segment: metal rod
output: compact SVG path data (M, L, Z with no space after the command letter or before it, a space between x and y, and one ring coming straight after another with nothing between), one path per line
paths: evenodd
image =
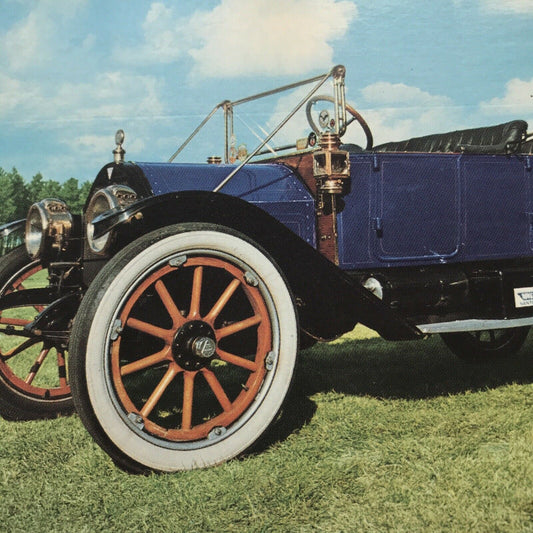
M321 86L326 82L337 67L335 67L329 72L321 76L307 80L305 83L310 83L313 81L320 80L312 89L297 105L273 131L246 157L244 161L239 164L228 176L213 189L213 192L219 192L240 170L246 164L266 145L308 100L312 95L316 93ZM292 84L298 86L305 82L299 82L299 84ZM274 93L265 93L269 95ZM256 97L260 97L257 94Z
M220 107L222 107L227 104L228 101L224 101L215 106L211 112L204 119L170 158L168 162L172 162L179 154L189 143L195 136L212 117Z
M330 72L323 74L304 80L290 84L267 91L260 93L231 102L232 107L245 103L268 96L281 92L295 88L317 81L322 80L324 76L329 77L331 74L331 70Z

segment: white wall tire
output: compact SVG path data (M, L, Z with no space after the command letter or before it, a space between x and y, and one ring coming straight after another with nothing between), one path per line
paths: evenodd
M166 228L138 239L109 262L94 281L85 296L73 329L71 345L71 377L74 399L83 421L96 440L120 466L132 470L176 471L215 465L233 458L248 448L262 435L279 411L291 383L298 346L297 320L291 295L283 276L268 255L244 236L218 226L185 224ZM154 414L167 395L171 397L171 385L180 396L170 415ZM140 356L128 354L140 350L135 340L144 336L155 337L153 346ZM174 316L171 327L163 328L154 317L160 308ZM205 338L213 338L207 345L216 344L216 352L210 359L197 348ZM140 374L144 385L150 371L159 373L154 385L146 386L149 391L137 392ZM245 380L241 390L235 390L235 380ZM237 314L233 320L222 321L223 315ZM146 301L154 308L145 316ZM198 398L210 398L207 408ZM189 309L184 309L183 301L190 300Z

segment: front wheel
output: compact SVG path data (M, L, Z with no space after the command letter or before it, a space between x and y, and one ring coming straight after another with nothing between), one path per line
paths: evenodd
M480 363L504 359L515 355L525 342L530 328L528 327L519 327L495 330L491 330L451 333L441 334L443 341L454 354L466 361Z
M44 308L39 301L28 300L24 306L0 309L0 415L9 420L22 420L53 417L63 414L70 414L73 409L66 369L67 353L61 342L53 342L33 333L28 333L25 329ZM0 258L0 298L8 294L34 288L46 288L49 284L48 273L39 261L31 261L24 247L19 247Z
M200 224L182 224L145 235L127 247L105 266L87 291L75 321L70 344L70 371L74 400L82 421L98 443L121 468L136 472L149 470L171 472L215 465L234 457L252 445L272 422L280 408L291 383L298 346L297 319L291 295L283 276L269 255L244 236L219 226Z

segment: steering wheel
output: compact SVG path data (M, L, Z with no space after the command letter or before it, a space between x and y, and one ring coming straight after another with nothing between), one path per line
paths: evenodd
M365 150L371 150L373 145L373 139L372 134L368 125L361 115L349 104L345 104L345 110L353 117L345 123L347 128L354 120L358 122L365 134L367 143ZM314 132L319 136L323 130L323 129L318 128L312 117L311 111L314 104L319 101L325 101L335 103L335 99L328 95L317 95L308 100L306 107L306 114L309 124ZM324 129L328 124L326 123L329 118L329 114L319 117L319 121ZM323 120L325 124L321 124Z

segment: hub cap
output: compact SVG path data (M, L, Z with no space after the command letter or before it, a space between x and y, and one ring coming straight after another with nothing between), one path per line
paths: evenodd
M179 329L174 339L172 347L172 354L177 364L187 370L197 370L210 364L211 358L215 355L216 349L216 339L214 331L207 323L198 320L188 322Z

